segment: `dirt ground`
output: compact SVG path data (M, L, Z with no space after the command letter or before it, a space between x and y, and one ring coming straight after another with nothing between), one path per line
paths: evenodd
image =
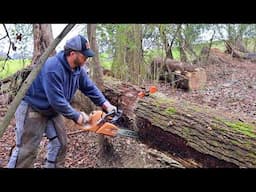
M201 90L186 92L178 89L174 89L168 84L159 83L158 87L159 91L164 93L169 96L181 100L187 100L191 102L197 103L210 106L216 109L222 110L229 113L239 114L241 118L248 118L252 120L256 120L256 63L244 60L236 59L215 49L215 55L208 64L202 64L201 67L205 68L207 75L207 82L205 87ZM68 154L67 152L65 167L70 168L176 168L201 167L192 160L183 160L173 154L168 154L149 147L137 140L123 137L117 137L113 138L107 137L111 149L109 155L99 159L100 155L98 141L99 136L91 132L77 132L77 130L71 121L67 121L68 129ZM14 144L15 135L14 130L15 123L13 119L11 123L0 140L0 167L6 167L9 157L10 150ZM47 140L43 138L40 146L37 160L34 165L36 167L42 167L46 150ZM217 55L222 60L216 60ZM3 109L5 107L1 105Z

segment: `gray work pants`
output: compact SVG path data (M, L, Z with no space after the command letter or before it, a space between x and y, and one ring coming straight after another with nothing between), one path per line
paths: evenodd
M31 108L25 101L22 100L15 113L16 125L15 133L16 135L16 145L12 153L7 166L9 168L32 168L37 155L39 145L45 133L49 141L47 148L47 154L45 168L64 167L64 163L67 147L67 137L64 124L63 117L60 115L50 118L39 113Z

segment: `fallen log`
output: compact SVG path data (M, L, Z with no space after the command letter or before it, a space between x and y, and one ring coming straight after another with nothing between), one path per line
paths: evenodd
M183 73L180 72L182 71L176 71L168 73L164 73L166 74L160 76L160 80L170 82L170 84L174 87L183 89L187 91L198 90L202 89L205 85L207 80L207 76L204 68L195 68L194 71L183 71Z
M161 93L157 93L139 100L137 96L139 89L134 86L111 80L105 80L105 94L109 100L123 109L129 123L130 128L139 131L141 141L165 151L175 153L187 159L193 159L204 167L242 167L249 168L256 167L256 129L255 122L241 122L238 117L211 109L208 107L190 103L185 101L178 101L167 97Z
M154 58L150 65L150 75L152 79L158 79L162 81L170 83L173 87L178 88L180 88L189 91L193 90L197 90L203 88L206 82L206 73L204 69L203 68L199 68L192 65L191 64L178 61L168 58L164 59L159 57L155 58Z
M255 62L256 60L256 53L252 52L244 51L242 51L237 48L229 42L228 41L224 41L225 43L226 48L226 52L230 54L234 57L243 59L247 59L253 62Z
M240 58L244 58L246 55L246 53L240 51L234 48L230 43L226 42L225 41L226 47L226 53L228 53L232 55L232 57Z

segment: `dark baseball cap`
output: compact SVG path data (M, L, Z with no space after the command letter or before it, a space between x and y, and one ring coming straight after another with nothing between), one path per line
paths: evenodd
M87 39L80 35L78 35L66 41L66 43L64 47L66 49L71 49L75 51L79 51L80 52L87 57L93 57L95 54L90 47L89 41Z

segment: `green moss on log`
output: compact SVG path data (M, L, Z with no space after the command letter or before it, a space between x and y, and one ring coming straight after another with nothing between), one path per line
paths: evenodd
M165 113L169 115L172 115L176 113L176 109L172 107L168 107L170 108L165 109Z
M241 133L250 137L255 138L256 138L256 136L254 128L252 125L238 121L236 122L231 122L225 121L224 123L228 126Z

